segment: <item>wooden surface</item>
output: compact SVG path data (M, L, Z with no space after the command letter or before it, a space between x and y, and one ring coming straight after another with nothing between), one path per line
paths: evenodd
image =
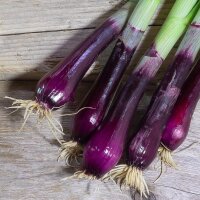
M65 56L69 54L75 46L76 46L82 41L93 31L95 27L101 24L105 18L109 16L121 6L121 0L85 0L81 1L77 0L36 0L32 1L28 0L7 0L1 2L0 7L0 80L9 80L13 79L22 80L38 79L46 72L53 67ZM147 32L148 36L140 49L139 55L141 55L150 44L160 27L172 5L173 0L167 0L166 3L161 5L162 11L152 19L151 24ZM110 52L110 47L98 60L101 66L104 64Z
M81 1L75 0L8 0L1 2L0 7L0 125L0 199L3 200L11 199L15 200L22 199L54 199L77 200L129 200L133 199L133 191L121 191L113 182L105 184L99 181L75 180L72 179L64 181L62 179L69 176L73 173L73 169L66 169L63 162L56 162L58 154L58 145L53 138L45 122L41 125L36 125L34 116L31 117L22 133L16 133L22 123L23 110L12 115L8 115L9 111L3 108L10 105L10 101L3 99L6 95L18 98L29 99L33 97L36 82L30 80L37 80L46 72L55 65L91 32L98 25L108 16L120 6L121 0L85 0ZM159 174L159 169L153 169L160 164L156 160L144 174L152 193L151 200L200 200L200 167L199 154L200 150L199 143L197 143L184 151L176 152L174 157L179 166L179 170L168 169L163 175L159 181L154 184L153 182ZM174 1L168 0L161 7L158 16L156 15L152 21L147 33L144 38L142 44L133 61L133 66L148 46L159 29ZM58 117L60 113L72 112L77 106L85 93L93 83L96 73L91 74L82 81L81 85L77 94L76 102L64 109L55 113L65 128L65 132L69 132L72 118L64 117ZM200 103L194 115L188 139L179 150L183 149L194 142L199 142L200 138L199 132L200 128L199 122L200 120ZM150 93L163 73L165 67L170 60L176 48L176 46L151 85L139 109L139 113L143 111ZM102 67L112 48L108 48L104 54L97 60Z

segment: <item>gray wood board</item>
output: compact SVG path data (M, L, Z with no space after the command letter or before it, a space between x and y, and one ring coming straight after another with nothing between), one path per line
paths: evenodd
M118 186L111 182L107 183L103 183L99 181L93 181L69 179L64 181L62 179L71 176L74 170L66 168L64 162L56 162L59 148L52 135L45 121L41 125L37 125L35 116L32 116L28 121L22 133L17 133L23 121L23 112L21 111L9 116L9 111L4 108L10 105L10 101L3 99L5 95L19 98L28 99L32 98L34 94L35 82L27 81L26 82L20 81L10 82L1 81L0 84L0 165L0 199L55 199L78 200L98 200L119 199L127 200L132 199L131 195L133 191L120 190ZM168 169L162 176L159 181L154 184L153 182L160 172L158 168L160 164L157 160L144 172L144 174L151 191L155 196L157 200L186 200L191 199L196 200L200 200L200 171L199 152L200 150L199 143L195 143L191 148L175 153L174 157L178 164L179 170ZM65 128L65 131L69 133L72 118L67 117L61 118L58 116L62 113L72 112L77 106L83 96L90 86L92 82L82 82L77 95L76 102L61 111L56 111L55 116L59 118ZM200 129L199 125L200 115L199 116L200 103L194 114L189 135L187 139L178 151L195 142L199 141L200 137L198 133ZM143 110L145 105L141 104L139 110ZM151 199L155 199L153 195Z

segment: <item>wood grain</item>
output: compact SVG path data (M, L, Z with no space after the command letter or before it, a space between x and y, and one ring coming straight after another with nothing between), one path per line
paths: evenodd
M15 82L7 81L1 81L0 84L0 168L0 199L48 199L83 200L95 200L93 199L104 200L113 199L129 200L133 199L134 191L124 190L121 192L118 186L111 182L105 184L98 181L91 182L86 180L80 180L70 179L62 181L63 178L71 176L74 170L70 169L66 169L63 162L56 162L58 154L58 145L55 141L45 122L41 125L36 125L34 115L29 119L23 133L16 133L22 122L22 116L23 112L19 112L8 116L8 111L4 107L9 106L11 102L2 98L6 95L20 98L29 99L33 97L36 82L26 81L19 81ZM200 175L199 170L200 166L199 157L200 146L197 144L185 150L175 153L174 157L178 164L179 170L168 169L163 175L157 183L153 183L159 173L159 169L153 169L160 164L156 160L144 174L152 193L152 199L161 200L186 200L191 199L196 200L200 199L199 185ZM188 138L184 144L178 151L191 144L200 141L200 136L198 136L200 115L199 113L200 103L195 112ZM76 107L83 97L83 95L92 84L89 82L82 82L75 103L54 114L59 118L60 113L72 112ZM72 118L65 117L60 120L68 133L69 129ZM139 109L140 111L144 111L144 100Z
M37 80L52 68L67 55L82 41L94 30L82 30L80 33L80 30L74 30L72 31L67 31L35 33L31 33L20 35L14 35L0 36L2 40L0 43L0 47L1 51L0 56L0 80ZM139 59L150 45L153 39L161 27L153 26L148 29L143 38L134 58L131 66L134 67ZM112 49L113 45L109 45L111 46L106 49L106 51L102 53L97 60L99 64L97 69L101 69L104 65L109 56ZM172 57L169 56L163 68L168 64ZM100 71L99 70L95 70L93 73L94 74ZM174 52L176 48L172 51ZM90 80L94 77L90 78Z
M64 162L56 162L59 148L50 131L45 121L40 125L36 125L36 117L32 115L22 133L17 133L23 121L23 111L17 112L9 116L9 111L5 109L11 102L2 98L7 95L18 98L27 99L33 98L36 82L30 80L37 80L45 73L52 68L64 57L70 53L72 49L82 41L100 24L124 3L120 0L84 0L80 1L76 0L9 0L1 2L0 7L0 128L0 200L8 200L58 199L71 200L129 200L134 199L134 191L126 190L121 191L118 186L111 182L105 184L99 181L93 181L69 179L64 181L62 179L73 175L73 170L65 168ZM188 140L179 148L174 157L179 166L179 170L167 169L159 181L154 184L153 182L159 174L159 169L154 169L160 165L156 160L144 174L152 193L150 200L200 200L200 177L199 146L200 136L198 133L200 129L199 121L200 119L200 102L193 117ZM68 117L60 117L60 113L67 113L72 112L76 109L84 95L88 91L99 71L104 65L112 49L112 44L98 59L98 63L94 71L82 81L77 93L76 101L55 113L55 115L62 123L66 133L70 133L70 128L73 119ZM150 25L127 73L132 69L150 44L161 26L174 2L174 0L162 0L162 3L156 14L152 20ZM149 86L148 90L139 107L137 117L143 113L150 99L152 92L165 70L173 56L177 46L176 45L154 80ZM193 146L182 151L181 150L195 142ZM136 195L136 200L140 198Z
M40 32L56 30L66 30L86 28L93 28L100 24L105 19L118 9L124 2L120 0L85 0L81 1L77 0L36 0L32 1L26 0L8 0L6 1L1 1L0 8L0 35L15 34L27 33L34 32ZM150 23L153 24L160 25L165 18L174 1L175 0L167 0L162 8L162 11L159 15L159 17L154 17ZM136 4L138 0L132 0Z
M5 1L0 4L0 80L38 80L43 75L57 64L61 60L66 56L82 41L93 31L95 27L101 24L105 18L111 15L122 4L121 1L110 1L106 0L98 1L93 0L87 1L52 1L43 0L31 1L25 0L23 1L13 0ZM168 0L163 2L154 17L148 30L144 36L139 50L134 59L133 66L151 43L157 32L158 32L163 21L166 17L174 1ZM105 63L112 49L112 44L98 59L101 68ZM66 19L70 21L70 25L67 25ZM90 76L90 80L95 78ZM15 12L13 14L13 9L10 8L14 8ZM99 17L104 14L106 16ZM97 73L99 70L95 70Z

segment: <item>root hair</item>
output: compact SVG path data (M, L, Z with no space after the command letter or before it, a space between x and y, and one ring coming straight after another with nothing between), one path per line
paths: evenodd
M162 146L164 145L160 146L158 150L158 154L162 163L164 163L166 166L171 167L177 169L177 166L172 157L172 152L164 146Z
M67 142L63 141L61 141L62 143L60 149L60 154L58 158L58 160L61 159L65 159L65 161L67 166L72 166L73 161L76 161L77 164L80 165L79 158L82 157L83 152L83 148L82 147L78 142L72 141Z
M121 187L125 186L126 187L135 188L140 194L142 198L142 196L147 197L149 194L149 190L143 175L142 171L136 168L136 167L125 165L119 165L117 166L101 178L105 181L112 179L114 179L120 186Z

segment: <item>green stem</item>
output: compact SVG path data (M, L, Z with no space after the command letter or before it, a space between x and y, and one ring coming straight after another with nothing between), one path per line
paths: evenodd
M140 0L137 5L133 11L125 28L122 34L121 39L126 47L127 48L131 50L136 49L138 45L141 40L142 35L143 37L143 32L145 32L152 17L155 12L155 11L159 4L160 0Z
M129 24L133 27L139 30L144 31L146 30L153 15L160 2L160 0L140 0L136 7L135 8L129 20Z
M176 55L182 52L186 51L188 56L191 56L191 59L194 61L200 49L200 8L199 10L188 29L177 51Z
M192 23L200 25L200 7L193 21L192 22Z
M197 0L176 0L176 1L166 20L158 34L155 39L155 47L160 56L164 59L165 59L175 44L184 32L189 24L192 20L196 13L200 5L200 2Z

